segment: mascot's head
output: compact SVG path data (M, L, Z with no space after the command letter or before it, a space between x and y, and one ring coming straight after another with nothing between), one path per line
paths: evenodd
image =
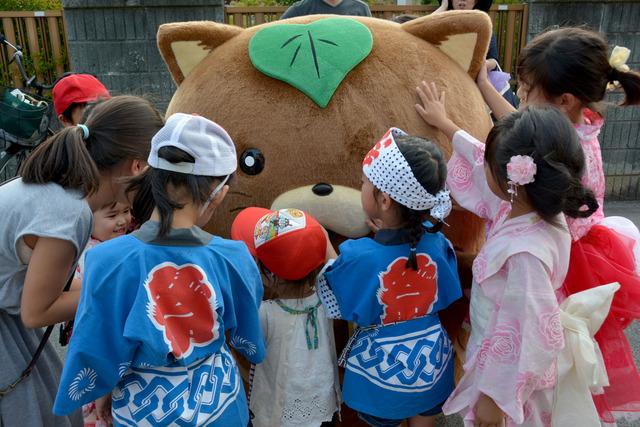
M178 87L166 113L197 113L218 123L226 129L236 143L239 166L238 179L207 228L227 236L234 215L247 206L260 206L272 209L296 208L309 212L331 231L345 237L359 237L368 233L360 202L361 163L366 153L390 127L399 127L407 132L433 139L448 156L451 152L450 143L441 133L425 124L415 111L415 89L421 80L435 81L439 88L446 91L448 113L456 123L482 140L491 128L491 120L474 80L484 61L491 34L491 21L484 12L454 12L421 18L401 25L380 19L315 15L265 24L247 29L210 22L175 23L162 25L158 33L159 48ZM483 232L480 220L465 211L456 210L447 221L451 226L445 232L460 250L476 251Z

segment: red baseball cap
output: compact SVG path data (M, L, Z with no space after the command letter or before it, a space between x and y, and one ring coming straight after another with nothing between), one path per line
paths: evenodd
M322 226L312 217L306 213L297 209L283 209L276 211L271 211L263 208L251 207L240 212L232 224L231 235L233 239L244 241L253 255L257 257L264 266L277 277L287 280L300 280L325 262L326 254L326 237Z
M52 92L54 107L56 114L60 115L73 103L80 103L91 102L100 99L106 99L110 98L110 94L106 88L98 79L91 75L87 74L72 74L61 79L54 87Z

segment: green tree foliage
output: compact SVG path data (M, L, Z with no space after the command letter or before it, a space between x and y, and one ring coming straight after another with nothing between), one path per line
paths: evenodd
M2 0L0 3L0 10L11 11L26 11L49 10L62 10L62 5L60 0Z

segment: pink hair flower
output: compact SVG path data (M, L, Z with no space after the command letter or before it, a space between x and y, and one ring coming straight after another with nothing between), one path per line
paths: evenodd
M519 155L517 156L512 156L509 163L507 165L507 175L510 181L517 185L525 185L535 181L534 177L537 171L537 166L532 157L528 156Z
M513 200L513 196L517 194L517 186L531 183L535 181L535 175L537 171L537 165L531 156L524 155L518 155L516 156L512 156L507 166L507 175L509 179L508 183L509 187L508 191L511 195L512 202Z

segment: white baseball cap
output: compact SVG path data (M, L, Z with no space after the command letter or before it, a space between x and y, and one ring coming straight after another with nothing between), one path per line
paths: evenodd
M175 113L169 117L165 124L151 140L151 149L148 159L148 164L154 168L187 174L221 177L231 175L237 168L237 158L234 144L227 132L219 125L201 116L181 113ZM195 159L194 163L187 162L173 163L158 157L158 149L169 146L178 148L189 154Z

